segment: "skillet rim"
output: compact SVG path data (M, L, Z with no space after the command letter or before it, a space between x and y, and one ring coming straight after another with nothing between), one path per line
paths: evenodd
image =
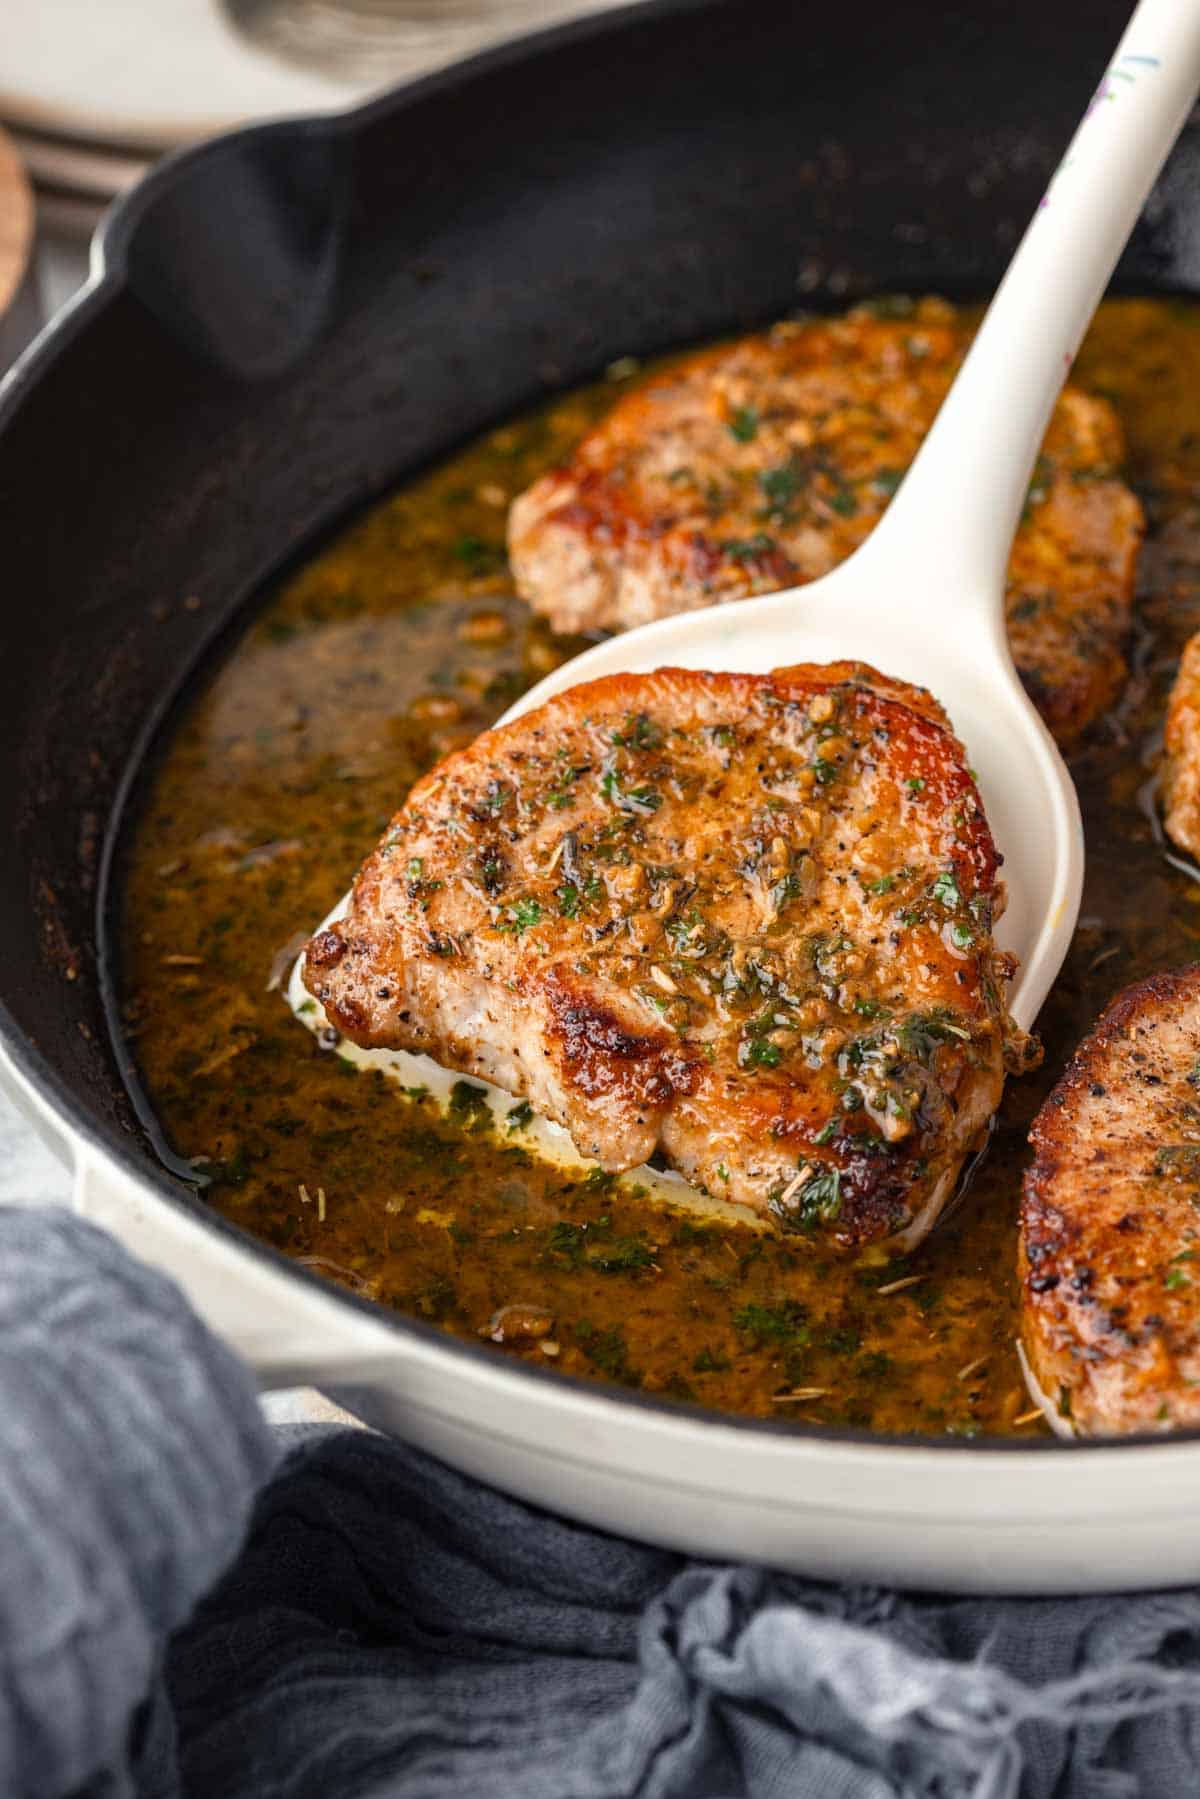
M782 1440L885 1452L890 1449L1014 1457L1143 1450L1186 1450L1200 1442L1200 1427L1164 1433L1144 1432L1121 1437L1080 1439L900 1434L755 1417L663 1397L497 1356L494 1351L338 1287L211 1208L196 1189L131 1154L126 1133L84 1111L74 1091L20 1027L0 996L0 1059L9 1062L63 1129L54 1151L71 1164L73 1135L149 1197L219 1235L237 1251L405 1339L487 1369L493 1377L518 1384L532 1379L601 1407L643 1410L669 1419ZM568 44L618 34L637 22L717 9L724 0L634 0L627 4L518 36L334 114L302 114L239 128L169 154L104 216L92 240L88 282L40 332L0 381L0 435L64 351L127 287L129 248L157 199L198 162L225 154L232 144L285 136L354 138L380 117L401 111L473 79ZM118 1065L128 1061L128 1047L114 1026L109 951L114 869L122 823L148 753L184 690L233 624L227 619L204 634L180 672L146 713L117 782L105 828L93 913L100 993Z

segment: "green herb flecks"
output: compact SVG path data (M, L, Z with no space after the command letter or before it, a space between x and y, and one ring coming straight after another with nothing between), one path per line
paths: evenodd
M580 1319L574 1326L575 1340L588 1360L612 1381L631 1386L640 1386L641 1376L630 1366L628 1348L622 1331L616 1326L600 1329L586 1319Z
M763 532L758 532L749 538L724 540L720 546L722 552L732 560L742 562L759 560L771 555L778 549L775 539Z
M525 931L536 926L542 918L542 907L536 899L525 898L506 908L499 927L507 933L519 936Z
M753 407L737 407L731 414L727 427L731 435L738 441L744 443L752 441L757 434L759 426L759 414Z
M507 1129L510 1134L516 1131L525 1129L532 1121L534 1116L532 1108L528 1100L522 1100L510 1108L506 1113Z
M663 740L663 729L645 713L627 715L621 730L612 732L611 741L615 745L641 751L658 748Z
M575 919L587 907L597 903L602 897L605 889L597 877L590 877L581 884L573 881L565 882L558 887L555 895L560 915L568 919Z
M831 1167L821 1167L808 1173L798 1186L796 1181L782 1185L768 1197L769 1210L785 1229L809 1236L821 1225L836 1221L841 1211L841 1171Z
M948 909L955 910L963 905L963 897L959 888L955 873L952 869L943 871L932 884L931 891L932 897Z
M635 816L650 816L658 810L663 802L663 795L653 786L643 783L630 787L622 787L619 770L612 762L606 764L601 776L600 791L608 803L620 811Z
M492 1113L486 1089L467 1080L457 1080L451 1089L448 1105L449 1114L462 1125L474 1129L482 1129L492 1124Z
M774 1305L748 1303L735 1310L731 1317L735 1327L755 1344L760 1346L772 1343L793 1346L809 1342L808 1309L798 1302L785 1301Z
M588 1256L588 1264L604 1274L635 1273L650 1268L653 1262L653 1252L649 1244L639 1236L631 1235L613 1239Z
M788 517L805 479L805 469L797 458L790 458L787 462L759 471L758 482L765 501L765 510L768 517L778 520Z

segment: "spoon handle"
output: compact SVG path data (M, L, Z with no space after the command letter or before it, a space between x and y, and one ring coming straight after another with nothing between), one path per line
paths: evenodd
M1027 497L1030 475L1059 390L1142 205L1187 116L1200 84L1200 0L1141 0L1003 279L963 365L897 497L862 551L889 569L920 571L923 616L931 624L943 597L957 626L972 612L997 646L1005 642L1001 601L1012 540Z

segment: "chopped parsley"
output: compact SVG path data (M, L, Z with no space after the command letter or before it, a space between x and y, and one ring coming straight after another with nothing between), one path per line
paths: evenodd
M739 407L732 412L727 427L731 435L738 441L744 443L752 441L757 434L759 426L759 413L752 407Z
M790 902L802 896L802 886L799 876L794 873L789 873L774 884L769 892L775 914L781 913Z
M586 906L596 903L603 895L604 887L597 877L592 876L581 884L573 881L564 882L555 892L560 915L568 919L575 919Z
M777 1305L749 1303L736 1310L732 1316L733 1325L759 1346L771 1343L803 1344L809 1337L807 1308L798 1302L785 1301Z
M592 1254L587 1259L589 1265L606 1274L638 1272L650 1267L653 1261L653 1251L641 1236L632 1235L614 1239Z
M563 1257L572 1269L582 1266L584 1257L585 1227L561 1219L551 1227L547 1237L546 1249L549 1254Z
M790 458L787 462L758 472L758 482L766 502L766 509L769 516L779 518L787 514L799 492L803 481L803 468L795 458Z
M550 809L560 811L572 804L575 798L574 788L579 776L586 770L568 766L559 772L555 781L546 791L545 798Z
M766 533L759 532L747 539L731 539L723 541L720 547L724 554L735 561L747 561L759 559L774 553L777 547L774 539Z
M610 739L615 745L640 750L649 750L661 746L663 735L661 727L645 713L627 716L621 731L614 731Z
M530 1124L534 1116L532 1108L528 1100L522 1100L510 1108L506 1115L508 1133L518 1130L522 1130Z
M475 1127L481 1127L491 1121L491 1110L486 1089L467 1080L457 1080L451 1090L449 1100L449 1113L461 1123Z
M603 1331L586 1319L581 1319L574 1327L575 1339L583 1353L598 1369L612 1380L634 1386L640 1385L641 1376L630 1367L626 1342L620 1328L613 1326Z
M952 909L960 907L963 903L963 898L953 869L942 872L932 884L931 891L933 898L946 907Z
M464 535L453 544L452 551L456 559L463 563L475 574L490 572L503 564L504 552L501 546L490 544L474 535Z
M656 812L663 803L662 796L654 787L644 783L634 787L622 788L618 772L614 764L607 764L601 776L600 789L605 799L619 810L640 816L649 816Z
M819 1224L833 1222L839 1216L841 1208L840 1171L832 1167L822 1167L812 1172L795 1193L790 1193L786 1185L770 1196L768 1206L774 1216L787 1229L810 1235Z
M501 928L510 934L519 935L538 924L542 916L542 909L539 902L531 898L527 898L506 909L505 917Z

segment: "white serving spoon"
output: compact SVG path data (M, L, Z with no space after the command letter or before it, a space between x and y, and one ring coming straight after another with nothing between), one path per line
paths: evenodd
M1058 392L1116 261L1200 87L1200 0L1141 0L1076 134L1032 220L936 420L884 518L859 550L827 576L796 589L677 615L614 637L561 667L522 697L501 722L516 718L565 689L609 673L673 666L758 672L798 662L856 658L928 688L944 705L969 751L995 838L1004 855L1009 904L997 936L1020 960L1009 1004L1019 1024L1030 1027L1069 947L1078 911L1083 873L1082 829L1075 789L1062 757L1018 680L1007 643L1004 596L1008 558L1035 460ZM363 1052L344 1046L351 1059L441 1087L431 1063L399 1052ZM314 1027L322 1023L296 965L288 1001ZM572 1161L565 1132L541 1125L550 1147ZM325 922L343 914L349 895Z

